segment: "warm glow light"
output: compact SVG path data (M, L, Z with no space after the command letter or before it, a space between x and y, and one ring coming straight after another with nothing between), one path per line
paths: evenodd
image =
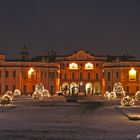
M134 68L131 68L130 72L129 70L129 80L131 81L135 81L136 79L136 70Z
M93 64L89 62L85 64L85 69L93 69Z
M31 78L32 74L35 70L32 68L31 67L28 71L28 78Z
M76 63L73 63L69 64L69 69L78 69L78 65Z

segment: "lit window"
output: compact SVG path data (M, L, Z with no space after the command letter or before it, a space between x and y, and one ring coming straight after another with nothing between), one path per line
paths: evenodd
M31 67L28 71L28 78L32 78L33 75L32 75L35 70L32 68Z
M78 69L78 65L76 63L73 63L69 64L69 69Z
M89 62L85 64L85 69L93 69L93 64Z
M132 81L136 81L136 70L133 68L132 67L130 71L129 69L129 80Z

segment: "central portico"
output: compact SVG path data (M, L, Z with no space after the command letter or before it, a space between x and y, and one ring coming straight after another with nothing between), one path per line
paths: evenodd
M102 66L104 62L105 60L106 62L106 57L100 56L96 56L82 49L81 49L70 55L64 56L59 56L57 57L57 61L60 65L60 90L61 90L66 87L70 88L70 91L74 86L79 87L80 92L84 94L90 94L92 95L97 94L101 94L102 92Z

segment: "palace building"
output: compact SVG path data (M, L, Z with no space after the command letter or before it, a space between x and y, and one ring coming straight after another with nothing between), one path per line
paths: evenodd
M93 54L82 49L79 50L70 55L58 55L53 51L45 56L38 56L33 58L29 58L29 54L25 46L24 46L21 51L19 58L16 60L6 60L5 55L1 54L0 57L0 93L3 94L8 90L14 91L16 89L20 89L23 95L26 94L26 95L34 93L35 85L39 82L44 84L45 88L49 90L52 95L56 93L57 91L61 91L66 86L70 88L75 87L73 86L79 87L79 91L84 94L97 95L103 94L107 91L112 91L113 87L116 82L120 82L126 92L126 93L134 95L136 91L140 90L140 62L133 57L128 55L118 56L97 56Z

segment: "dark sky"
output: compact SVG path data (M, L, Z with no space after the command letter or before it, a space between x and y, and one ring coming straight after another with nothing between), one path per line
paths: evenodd
M81 47L86 49L94 54L103 55L108 54L117 55L121 55L127 53L134 55L140 59L140 0L1 0L0 3L0 52L8 54L8 58L15 58L20 51L20 48L25 44L29 48L29 52L34 55L39 54L44 54L53 49L61 53L67 54L72 52Z

